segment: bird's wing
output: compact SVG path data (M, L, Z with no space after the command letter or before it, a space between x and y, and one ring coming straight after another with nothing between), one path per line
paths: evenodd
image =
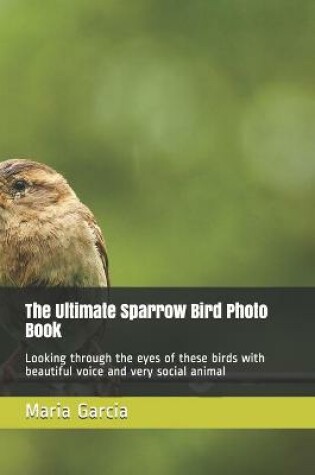
M100 257L102 261L104 270L106 277L107 282L107 286L110 287L109 264L108 255L104 238L102 232L95 219L93 215L88 208L84 206L83 211L84 216L95 238L95 245L98 251Z
M108 254L107 251L105 241L102 234L101 230L97 224L94 219L94 221L92 225L93 231L96 238L95 244L96 246L102 261L104 270L106 277L107 282L107 286L110 287L109 266Z

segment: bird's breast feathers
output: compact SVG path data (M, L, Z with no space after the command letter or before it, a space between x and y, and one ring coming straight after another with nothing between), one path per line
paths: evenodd
M21 287L30 285L84 287L108 286L107 257L104 243L101 233L92 216L84 206L83 212L68 213L57 218L45 220L34 226L34 222L27 222L11 223L10 228L0 234L0 285L11 285Z

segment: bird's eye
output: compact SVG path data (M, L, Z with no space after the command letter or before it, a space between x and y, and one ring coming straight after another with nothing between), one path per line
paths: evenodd
M17 192L21 193L25 191L26 187L26 182L23 180L18 180L13 183L13 188L15 192Z

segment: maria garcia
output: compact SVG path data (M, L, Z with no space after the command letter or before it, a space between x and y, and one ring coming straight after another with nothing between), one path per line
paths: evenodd
M111 405L103 406L93 406L86 403L82 403L78 404L76 417L80 419L128 419L128 410L127 406L120 405L120 403L116 402ZM58 402L56 405L44 405L37 403L26 403L25 414L25 419L41 419L45 420L50 419L71 419L72 417L71 408Z

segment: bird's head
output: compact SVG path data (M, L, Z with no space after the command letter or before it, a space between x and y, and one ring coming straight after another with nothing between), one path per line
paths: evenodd
M17 218L19 217L24 220L31 216L43 217L45 213L53 213L54 208L61 208L70 201L75 198L75 194L64 178L54 170L46 165L38 163L34 161L22 159L13 159L0 163L0 220L13 215Z

